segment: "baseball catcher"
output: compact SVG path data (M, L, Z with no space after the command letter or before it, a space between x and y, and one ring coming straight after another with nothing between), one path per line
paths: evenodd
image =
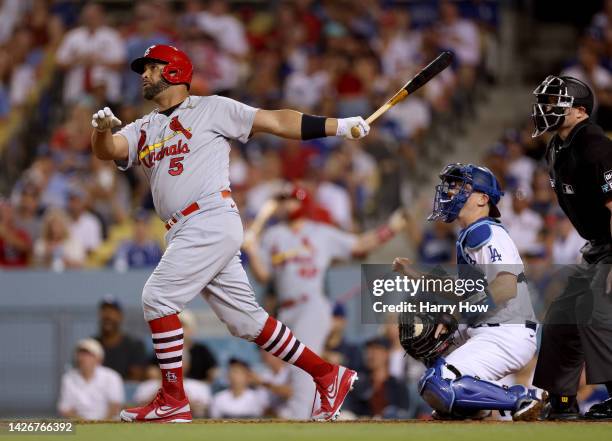
M457 243L458 276L464 280L478 273L486 279L486 288L481 292L473 292L468 299L473 304L486 305L486 312L477 313L463 312L461 318L466 323L459 326L455 317L446 313L404 315L400 317L400 337L402 345L410 356L425 363L428 368L419 382L419 391L424 400L434 409L433 418L446 419L485 418L495 409L502 414L509 411L515 420L529 420L538 417L542 404L535 392L521 385L507 386L496 383L504 377L521 369L532 359L536 351L536 326L520 256L512 240L500 222L497 204L503 194L496 178L490 170L476 165L455 163L445 167L440 175L441 181L436 188L433 211L427 220L457 221L462 227ZM392 269L410 277L421 277L406 258L396 258Z

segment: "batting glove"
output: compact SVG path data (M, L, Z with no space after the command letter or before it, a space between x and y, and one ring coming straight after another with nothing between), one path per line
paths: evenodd
M370 130L370 126L362 117L358 116L359 117L355 117L343 118L337 119L338 124L337 129L336 136L342 136L348 139L359 139L367 136ZM356 126L359 130L359 136L353 136L351 129Z
M121 125L122 123L112 112L109 107L105 107L93 114L91 123L94 128L99 131L104 131Z

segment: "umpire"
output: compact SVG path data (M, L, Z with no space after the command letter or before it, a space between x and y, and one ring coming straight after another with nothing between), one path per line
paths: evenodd
M549 392L550 398L543 415L547 419L580 419L576 396L582 369L585 365L587 384L604 384L612 397L612 293L608 292L607 283L612 282L610 270L612 259L611 213L612 209L612 142L590 118L594 105L594 96L589 86L575 78L564 76L549 76L533 91L538 101L533 105L534 137L550 131L555 133L548 145L546 156L552 185L562 208L580 235L589 242L582 248L583 262L569 278L565 290L550 306L543 326L541 347L533 383ZM612 398L592 406L584 416L589 419L612 419Z

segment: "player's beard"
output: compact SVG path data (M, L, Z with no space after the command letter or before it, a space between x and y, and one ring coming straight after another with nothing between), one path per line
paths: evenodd
M144 99L149 100L153 99L160 93L167 89L171 85L162 78L158 82L147 85L143 87L143 95Z

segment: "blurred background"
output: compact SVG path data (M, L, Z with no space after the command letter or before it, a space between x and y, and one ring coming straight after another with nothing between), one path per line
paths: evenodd
M292 108L315 114L343 117L369 114L442 50L454 51L455 63L416 94L386 113L363 141L347 142L334 138L303 142L260 136L232 148L230 173L233 194L247 226L261 205L288 181L308 186L335 226L357 233L380 223L397 207L406 207L411 215L409 231L366 260L373 263L390 263L394 256L406 256L425 263L448 263L454 261L456 229L444 223L425 224L439 170L448 162L477 162L492 168L506 193L501 203L502 219L527 263L538 269L536 288L544 295L552 279L550 265L575 263L583 242L557 206L542 159L547 138L531 138L531 91L549 74L568 74L589 83L597 95L596 121L608 131L612 129L612 1L583 1L562 7L554 0L385 1L381 0L209 1L122 1L0 0L0 336L0 417L64 415L70 399L90 400L98 411L81 417L100 418L114 415L94 391L63 388L75 370L85 373L101 362L119 374L112 379L114 400L130 403L148 401L159 381L140 304L142 285L163 254L163 225L154 214L147 182L136 167L125 174L90 153L91 113L107 104L125 124L152 109L141 97L140 78L129 69L129 62L155 43L172 44L187 52L195 66L191 94L223 94L259 108ZM359 391L346 410L355 416L424 417L429 413L414 390L422 368L403 355L392 324L380 327L359 324L359 261L333 267L327 276L328 295L335 301L334 324L325 356L366 373L370 385L385 399L372 399L371 390ZM186 364L191 383L187 391L200 417L215 415L215 395L226 389L240 393L246 389L253 404L242 417L274 416L287 395L285 366L260 355L255 346L232 338L201 298L182 317L190 338ZM597 390L585 386L580 396L584 403L596 398ZM267 287L255 286L262 303L272 294ZM530 383L530 371L512 380Z

